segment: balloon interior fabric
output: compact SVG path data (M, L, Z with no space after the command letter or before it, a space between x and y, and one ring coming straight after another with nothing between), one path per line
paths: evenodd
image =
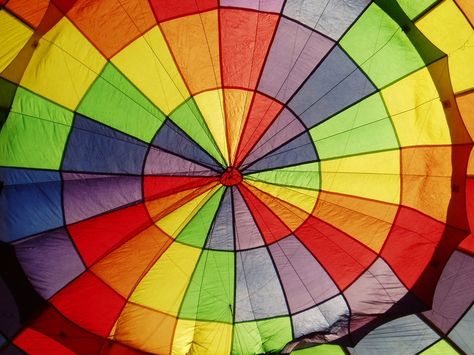
M474 6L472 0L179 0L6 0L0 0L0 176L1 180L0 207L1 272L0 349L9 354L176 354L343 353L348 351L361 354L474 353L472 334L474 289L473 240L474 163L470 157L474 132Z

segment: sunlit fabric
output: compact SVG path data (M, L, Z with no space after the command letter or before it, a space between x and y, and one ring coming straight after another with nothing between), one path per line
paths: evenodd
M253 354L270 353L319 354L474 354L474 235L474 153L474 3L470 0L47 0L0 0L0 354Z

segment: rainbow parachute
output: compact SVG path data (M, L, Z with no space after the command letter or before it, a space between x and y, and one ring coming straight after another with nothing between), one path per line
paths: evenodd
M474 235L474 163L471 154L474 132L474 2L468 0L34 0L0 0L0 247L0 354L255 354L266 353L335 354L474 354Z

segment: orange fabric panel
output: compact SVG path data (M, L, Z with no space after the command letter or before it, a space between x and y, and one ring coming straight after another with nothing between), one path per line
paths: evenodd
M33 27L36 28L40 23L47 9L49 4L49 0L38 0L34 1L28 0L11 0L6 4L6 8Z
M233 9L220 9L219 13L220 17L220 32L222 69L223 85L255 89L258 79L272 39L279 16L274 14L264 13Z
M150 29L156 22L153 13L146 0L128 0L124 1L108 0L97 1L87 0L79 0L72 9L68 12L67 16L80 30L98 49L105 57L110 58L128 44Z
M472 25L474 26L474 2L471 0L455 0L455 2L461 9L464 14Z
M153 262L161 256L173 240L155 226L152 225L127 242L94 265L91 269L94 274L101 278L103 282L107 284L125 298L129 296L147 270L153 266Z
M473 120L474 114L474 90L464 94L457 95L456 98L457 104L465 125L472 139L474 139L474 118Z
M116 324L113 333L114 339L133 348L137 348L148 353L159 354L166 354L170 353L171 345L176 322L176 318L157 311L153 310L130 303L127 303Z
M401 204L405 206L411 207L440 221L446 222L448 213L448 209L451 199L456 199L460 196L464 196L465 182L464 184L465 168L459 165L463 160L466 161L468 152L466 147L459 147L453 154L452 149L456 149L449 146L430 146L428 147L402 148L402 199ZM462 228L465 224L465 214L459 211L450 217L449 223ZM453 168L452 155L458 157L454 163L459 173L453 173ZM463 205L463 201L457 201L460 202L459 206Z
M367 246L376 252L379 252L390 230L393 221L398 210L398 206L376 201L356 197L325 192L321 192L313 215L341 230L348 235Z
M216 88L221 86L221 79L219 59L219 48L218 17L217 10L207 12L176 19L161 24L162 31L168 43L183 77L188 86L190 91L195 94L205 90Z

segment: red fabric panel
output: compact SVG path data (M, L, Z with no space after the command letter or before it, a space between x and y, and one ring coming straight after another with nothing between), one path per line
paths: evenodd
M317 218L310 216L306 222L294 233L300 240L317 259L326 270L341 290L346 288L361 274L365 271L377 256L375 253L339 230L324 222Z
M47 0L38 0L34 1L28 0L11 0L6 4L6 8L17 16L22 19L34 28L38 26L42 19L48 7L49 1ZM1 0L0 4L2 4Z
M15 339L14 344L27 353L31 355L38 355L51 354L64 355L75 354L75 353L55 340L41 333L29 328L25 328Z
M160 22L174 18L206 11L212 9L217 8L218 4L218 0L181 0L177 1L163 0L151 0L150 3L157 19Z
M238 166L245 158L267 129L273 122L277 116L281 111L283 107L281 104L259 93L255 93L253 101L249 111L249 113L242 132L235 160L235 166Z
M152 223L152 222L143 203L112 212L68 226L68 230L82 257L88 267L115 248L137 234Z
M126 302L124 298L120 296L90 272L86 272L53 297L51 301L54 306L64 315L73 322L97 335L105 337L108 336L115 322L119 316Z
M169 177L167 176L144 176L144 196L147 201L164 197L184 191L203 186L212 182L218 181L218 177L196 177L174 176Z
M255 220L264 239L267 244L277 241L291 234L291 230L261 201L247 188L243 184L239 184L239 189L250 210Z
M232 9L219 9L220 23L220 32L221 54L223 85L241 87L252 89L256 87L258 78L259 78L279 16L274 14L262 13L251 11Z
M465 237L465 233L445 225L417 211L404 207L400 207L397 217L381 253L382 257L387 261L401 281L425 304L430 305L437 281L448 259L461 240Z

